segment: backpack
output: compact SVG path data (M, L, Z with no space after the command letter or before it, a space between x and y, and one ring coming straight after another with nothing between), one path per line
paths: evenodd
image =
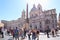
M18 36L19 31L18 33L18 29L15 29L14 34L17 34Z

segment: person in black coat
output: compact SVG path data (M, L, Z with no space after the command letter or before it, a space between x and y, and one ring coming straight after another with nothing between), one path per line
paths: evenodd
M2 30L2 27L0 27L0 33L2 36L3 39L4 37Z
M39 31L38 29L36 33L37 35L37 40L39 40Z
M46 32L48 39L49 37L49 33L50 31L49 27L46 27Z
M29 30L28 35L28 39L31 40L31 36L30 38L31 34L31 30Z

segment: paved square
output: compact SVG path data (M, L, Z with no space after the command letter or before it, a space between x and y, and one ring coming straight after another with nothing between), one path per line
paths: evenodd
M60 31L58 35L59 35L59 36L55 37L52 37L50 34L50 38L46 38L48 37L44 34L42 33L40 33L39 38L39 40L60 40L60 35ZM12 36L5 35L5 31L4 33L4 38L0 38L0 40L5 40L12 39L13 40ZM28 40L28 37L24 39L24 40ZM21 39L20 38L20 40L21 40Z

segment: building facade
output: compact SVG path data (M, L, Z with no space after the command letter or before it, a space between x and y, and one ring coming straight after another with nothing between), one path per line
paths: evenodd
M47 27L51 28L49 29L55 28L56 30L57 26L57 18L56 9L52 9L43 11L42 8L43 7L39 4L38 3L37 8L34 4L33 7L29 13L29 19L28 17L29 21L29 27L31 28L35 28L43 30L47 29L45 28ZM26 23L25 19L26 20L28 10L25 11L24 9L22 12L22 14L21 18L19 18L16 20L8 21L5 23L3 21L2 19L1 22L3 22L5 24L6 24L6 27L20 27L20 28L24 26L22 25ZM26 13L26 14L25 15L25 13Z
M58 22L57 26L58 24L58 29L60 29L60 14L59 12L58 20L57 24Z

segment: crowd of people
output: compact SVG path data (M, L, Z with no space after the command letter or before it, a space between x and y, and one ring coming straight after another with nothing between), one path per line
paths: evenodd
M41 30L35 29L31 29L27 30L24 28L19 29L17 26L16 28L10 29L12 28L7 29L7 34L9 35L10 33L13 37L13 39L18 40L16 39L20 40L19 37L21 37L21 40L25 39L27 37L26 34L28 34L28 39L31 40L31 39L34 40L37 38L37 40L39 40L39 36L41 32L39 31ZM49 27L47 27L44 33L46 34L49 39L50 37L49 36L50 34L49 33L51 32L53 37L55 37L55 34L57 37L57 32L58 30L57 29L53 29L53 27L50 31ZM0 35L1 33L1 28L0 30ZM2 33L2 38L3 36L3 31ZM32 39L31 37L32 34Z

